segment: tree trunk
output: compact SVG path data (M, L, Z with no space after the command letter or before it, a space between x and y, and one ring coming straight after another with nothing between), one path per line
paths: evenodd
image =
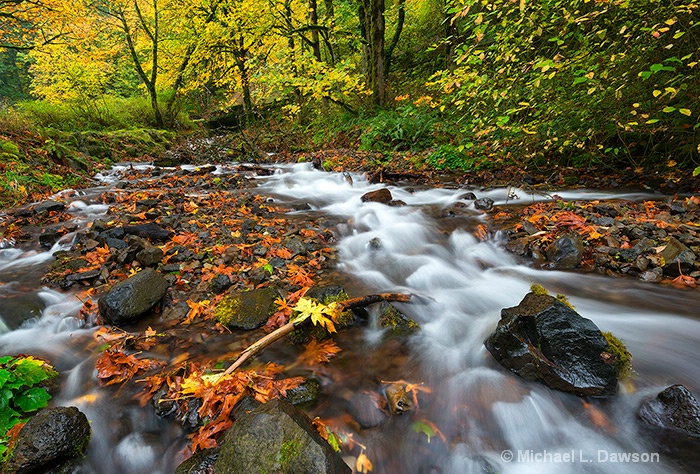
M247 52L244 43L244 39L242 35L240 35L237 41L237 45L235 55L235 62L238 69L241 80L241 84L243 99L243 103L246 122L249 123L253 117L253 106L252 97L250 89L250 78L248 72L246 56Z
M405 0L398 0L397 9L398 7L398 15L396 28L388 49L387 49L385 61L385 70L388 75L391 67L391 63L393 59L393 54L396 47L398 43L405 21Z
M386 101L385 66L385 0L362 0L359 11L361 31L365 40L365 45L363 49L363 64L366 64L366 82L372 93L372 100L375 105L383 107Z
M156 126L161 128L164 127L164 121L157 100L157 89L156 85L157 81L158 47L158 31L151 32L147 25L136 3L136 10L142 26L152 42L152 56L151 60L152 70L150 77L146 74L136 51L131 30L123 11L115 15L121 22L131 57L138 76L145 85L151 100L151 104L154 114ZM155 26L158 26L157 19L158 13L157 8L154 13L156 20ZM154 0L154 7L157 7L157 0Z

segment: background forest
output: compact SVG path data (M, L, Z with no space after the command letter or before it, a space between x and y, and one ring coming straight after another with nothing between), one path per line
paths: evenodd
M90 152L88 131L100 131L106 143L123 129L197 130L212 122L250 131L242 142L274 152L340 147L382 152L421 151L422 164L438 169L483 169L506 166L603 166L640 172L651 167L675 168L679 173L699 172L700 2L696 0L538 0L49 0L0 0L0 151L6 164L21 155L65 160L73 147ZM4 191L21 194L21 177L5 165ZM64 184L59 176L46 172L31 179ZM163 134L142 134L143 142L163 140Z

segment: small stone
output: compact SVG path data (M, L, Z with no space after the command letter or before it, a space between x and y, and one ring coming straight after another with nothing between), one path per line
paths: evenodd
M583 243L578 235L572 234L566 234L556 239L547 249L547 259L550 263L551 267L557 269L569 269L574 268L580 265L583 255Z
M492 208L494 204L494 200L489 198L481 198L474 201L474 207L479 210L487 211L491 209L493 209Z
M375 191L368 192L361 196L361 202L377 202L387 204L393 199L391 192L386 188L382 188Z
M155 266L160 262L164 255L163 249L154 246L150 246L152 247L147 247L136 254L136 259L142 266L147 267L151 267Z

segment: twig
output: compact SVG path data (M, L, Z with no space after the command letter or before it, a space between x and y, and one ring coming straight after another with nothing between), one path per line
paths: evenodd
M223 373L219 380L222 380L224 376L229 375L238 368L251 357L261 351L266 347L293 331L296 327L301 325L310 319L306 319L296 323L291 321L253 343L243 351L240 355ZM338 303L345 310L363 307L382 301L409 302L412 296L409 294L383 293L370 295L349 299Z

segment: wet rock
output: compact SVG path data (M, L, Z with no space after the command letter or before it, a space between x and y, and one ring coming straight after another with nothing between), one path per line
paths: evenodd
M604 227L611 227L615 225L615 219L611 217L603 216L593 216L590 220L592 224Z
M279 399L274 399L255 410L239 418L223 439L220 453L213 470L213 474L232 474L245 473L249 474L298 473L350 473L351 469L344 463L341 457L318 433L307 415L287 402Z
M316 379L311 378L306 380L298 386L287 390L284 400L296 406L305 407L313 406L317 401L320 395L321 389L321 383Z
M700 439L700 405L691 392L686 387L677 384L669 387L658 394L654 399L648 400L641 405L637 413L639 418L649 425L668 430L672 430L684 435Z
M144 267L153 267L157 265L162 259L164 255L163 250L158 247L153 246L149 246L140 251L136 254L135 259Z
M35 318L39 318L46 306L45 302L40 298L36 292L8 296L0 298L0 332L4 331L2 326L12 330L19 328L25 321Z
M71 459L82 456L90 440L91 430L86 416L75 407L57 407L42 410L30 419L20 430L16 446L2 470L3 473L12 474L39 472L49 468L55 468Z
M477 200L477 196L472 192L468 192L458 197L461 200L466 200L473 201Z
M83 272L67 275L61 285L63 289L69 288L71 286L76 283L83 282L91 282L101 276L101 271L98 269L94 269Z
M371 428L379 425L387 419L387 414L378 407L379 403L377 399L377 394L373 392L354 393L349 403L348 411L351 415L359 424L364 429Z
M58 229L45 229L39 236L39 242L42 247L47 249L51 248L56 241L64 234L60 232L59 233Z
M481 198L474 201L474 207L479 210L482 210L487 211L493 208L494 200L489 198Z
M233 283L228 275L223 274L219 274L211 281L210 286L211 291L215 294L219 294L222 293L231 287Z
M518 306L503 309L497 328L485 341L485 346L500 364L526 379L538 381L552 388L582 396L611 396L617 391L617 381L620 369L618 359L610 353L609 345L596 325L552 296L528 293Z
M388 205L392 207L402 207L407 205L407 203L405 201L401 200L392 200L388 202Z
M399 415L414 411L415 408L411 394L406 389L408 384L401 382L387 384L389 385L385 388L385 393L390 411L394 415Z
M65 204L57 201L52 200L48 200L40 203L33 207L34 214L35 213L47 212L62 211L66 208Z
M126 233L122 227L117 227L115 228L109 229L102 231L98 234L97 239L101 242L105 242L109 238L117 239L122 240L126 235Z
M116 284L104 295L98 301L99 312L105 322L116 325L132 322L150 310L165 294L169 285L167 281L157 272L149 267L132 276Z
M245 292L237 292L223 298L218 304L214 314L215 319L223 325L228 327L249 330L255 329L263 325L274 312L276 307L274 303L275 299L279 298L279 293L275 288L266 288L256 289Z
M382 248L382 242L380 238L379 237L375 237L371 239L370 240L367 245L368 245L369 249L374 250L378 250Z
M529 235L533 235L539 232L539 229L533 224L528 220L524 220L521 222L523 230L529 234Z
M116 238L109 237L104 240L104 243L111 249L122 250L127 248L128 244L123 240Z
M214 465L218 458L220 450L219 448L213 448L200 451L181 463L175 470L175 474L211 474Z
M400 311L393 305L390 303L384 301L379 305L378 312L378 318L379 326L388 330L391 334L401 336L407 336L419 329L419 325L413 320Z
M392 195L389 189L385 188L381 188L381 189L374 191L369 192L361 196L361 202L377 202L387 204L393 199Z
M137 235L137 236L155 241L167 241L173 234L172 232L155 223L147 223L145 224L141 224L124 226L124 231L128 234Z
M700 472L700 458L697 454L700 447L700 404L689 390L682 385L673 385L660 392L656 397L644 401L640 406L637 413L638 418L643 422L643 433L655 443L666 459L677 465L687 472Z
M688 212L688 209L684 202L674 202L669 205L671 215L683 214L684 213Z
M569 269L574 268L580 265L583 255L583 243L577 235L569 234L558 237L547 249L547 259L550 263L550 267L556 269Z
M296 236L289 239L284 242L284 246L292 253L292 257L299 255L304 255L308 252L308 248L305 242Z
M661 258L664 263L663 268L664 274L674 276L679 276L681 273L686 274L692 269L696 259L696 255L687 247L675 238L671 237L667 245L661 253Z
M639 277L641 281L650 282L660 282L663 278L663 273L660 267L653 268L655 269L642 272Z

